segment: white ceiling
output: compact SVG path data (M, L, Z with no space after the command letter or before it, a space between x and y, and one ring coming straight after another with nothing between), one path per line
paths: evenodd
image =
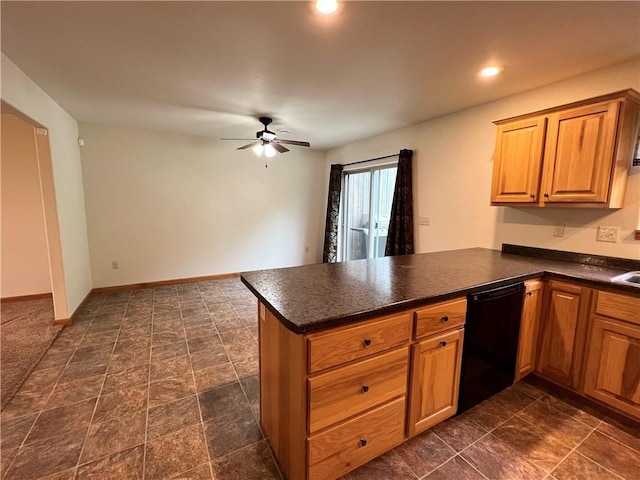
M254 119L262 113L274 116L274 127L292 130L282 138L308 140L317 150L330 148L614 64L640 55L640 2L345 2L336 16L325 17L315 13L310 2L1 2L2 51L77 120L143 127L217 137L228 136L252 137L261 125ZM476 72L491 62L505 65L503 74L491 80L481 80Z

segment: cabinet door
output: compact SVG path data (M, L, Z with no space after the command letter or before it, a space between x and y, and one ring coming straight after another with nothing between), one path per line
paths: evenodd
M620 105L620 101L612 101L558 112L550 115L544 161L543 199L544 203L555 202L582 202L607 203L613 164L617 122Z
M538 203L538 196L546 121L545 116L531 119L503 124L498 127L492 184L492 193L491 202L496 203Z
M540 280L530 280L525 283L525 295L523 305L518 351L516 374L516 381L532 372L535 367L540 311L542 300L543 282Z
M460 329L427 339L412 347L412 355L411 386L409 404L409 420L407 428L407 435L412 436L429 428L445 419L454 415L457 411L464 330Z
M545 297L546 303L542 320L542 332L537 372L541 375L555 382L571 388L578 388L584 349L587 321L587 312L590 290L576 285L551 280L548 287L548 293Z
M640 326L609 320L594 316L591 330L585 376L584 393L609 405L640 419Z

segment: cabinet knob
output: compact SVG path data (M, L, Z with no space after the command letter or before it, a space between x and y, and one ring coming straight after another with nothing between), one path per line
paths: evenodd
M441 341L440 344L441 347L445 347L447 344L447 342L445 341Z
M535 197L535 194L530 194L530 198L535 199L536 195Z
M372 341L372 340L367 338L365 339L364 339L363 343L365 347L367 347L371 345Z
M547 193L545 193L544 196L545 198L549 198L549 194Z
M369 390L369 386L365 385L364 384L361 388L361 392L363 393L367 393Z
M532 292L526 292L527 297L528 296L532 296Z
M449 318L449 317L445 315L445 317L444 315L441 319L441 322L445 323L448 322Z
M361 447L363 447L367 445L367 440L365 439L361 439L360 442L359 441Z

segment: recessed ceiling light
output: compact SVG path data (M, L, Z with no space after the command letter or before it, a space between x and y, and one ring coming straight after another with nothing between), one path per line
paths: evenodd
M480 71L480 75L484 77L491 77L495 76L501 72L503 68L496 66L490 66L485 68Z
M337 0L317 0L315 5L318 12L326 15L334 13L338 9L338 4Z

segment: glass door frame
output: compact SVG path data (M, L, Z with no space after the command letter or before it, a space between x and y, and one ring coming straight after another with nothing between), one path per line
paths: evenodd
M374 232L378 227L377 217L375 222L371 221L373 215L378 209L380 197L379 193L374 195L375 182L373 181L375 173L384 170L397 168L398 163L397 159L393 161L362 167L343 170L342 176L341 197L339 219L338 246L338 261L346 261L349 246L346 215L349 207L348 194L348 175L368 172L370 174L369 189L369 199L367 247L367 259L377 258L373 256L376 240ZM378 188L380 188L380 183L378 180Z

